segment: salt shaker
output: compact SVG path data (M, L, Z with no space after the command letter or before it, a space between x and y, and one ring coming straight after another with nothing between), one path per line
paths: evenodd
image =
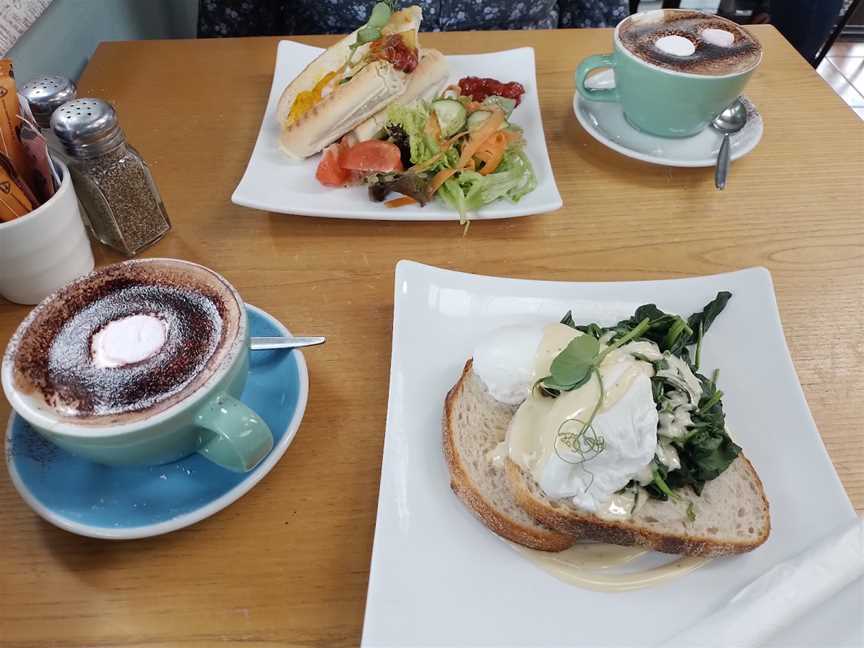
M18 90L19 94L25 98L38 127L43 131L52 154L57 154L65 161L67 157L63 148L51 130L50 119L55 110L63 104L76 98L77 90L75 83L66 77L50 75L36 78L21 86Z
M113 107L101 99L83 98L65 103L53 113L50 122L53 131L62 144L69 159L68 163L78 196L84 206L90 230L99 241L129 256L133 256L162 238L170 229L171 225L163 203L147 165L139 154L126 140Z

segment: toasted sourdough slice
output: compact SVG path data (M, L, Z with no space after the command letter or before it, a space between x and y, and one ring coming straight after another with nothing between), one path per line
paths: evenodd
M769 506L760 479L750 462L741 454L719 477L706 483L700 496L688 487L676 490L681 499L664 501L650 499L640 507L632 518L625 520L609 520L573 507L564 500L553 501L547 498L533 478L512 461L506 460L507 480L518 503L536 519L549 527L565 533L579 534L583 538L610 544L643 546L664 553L710 556L747 552L761 545L768 537L770 530ZM687 510L692 503L695 519L688 521Z
M459 380L446 397L443 420L443 448L451 479L451 488L484 525L497 534L524 546L545 551L561 551L572 545L575 540L572 534L555 531L538 523L522 508L518 505L508 484L503 462L494 466L488 455L505 437L508 425L516 408L498 401L491 396L483 383L472 371L472 361L468 360Z

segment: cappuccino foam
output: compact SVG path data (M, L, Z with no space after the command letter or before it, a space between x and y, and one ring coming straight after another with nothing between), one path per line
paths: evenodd
M748 71L757 64L761 56L761 46L755 38L735 23L723 18L694 11L665 9L633 15L622 22L618 29L618 36L622 45L638 58L646 62L669 70L701 75L719 76Z
M216 371L231 349L239 330L239 307L232 291L217 275L197 266L164 260L142 260L106 267L68 286L34 310L10 345L16 389L51 409L59 417L87 424L122 423L154 415L189 396Z

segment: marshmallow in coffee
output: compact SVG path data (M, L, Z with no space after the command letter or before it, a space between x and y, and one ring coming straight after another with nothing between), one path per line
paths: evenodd
M98 368L113 368L126 366L141 362L157 354L164 345L167 337L167 324L163 318L157 315L148 313L132 315L110 321L92 336L90 346L92 363Z
M754 37L734 22L715 16L687 10L659 10L643 14L636 14L622 22L618 30L618 35L622 45L635 56L652 65L675 71L703 75L725 75L746 72L757 64L761 56L761 47Z

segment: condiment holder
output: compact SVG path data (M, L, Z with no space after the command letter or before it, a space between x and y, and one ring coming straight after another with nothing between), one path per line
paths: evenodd
M27 214L5 223L0 223L0 295L12 302L29 305L36 304L62 286L92 270L94 261L89 240L85 231L71 177L67 166L56 159L52 162L61 178L60 187L50 199Z

